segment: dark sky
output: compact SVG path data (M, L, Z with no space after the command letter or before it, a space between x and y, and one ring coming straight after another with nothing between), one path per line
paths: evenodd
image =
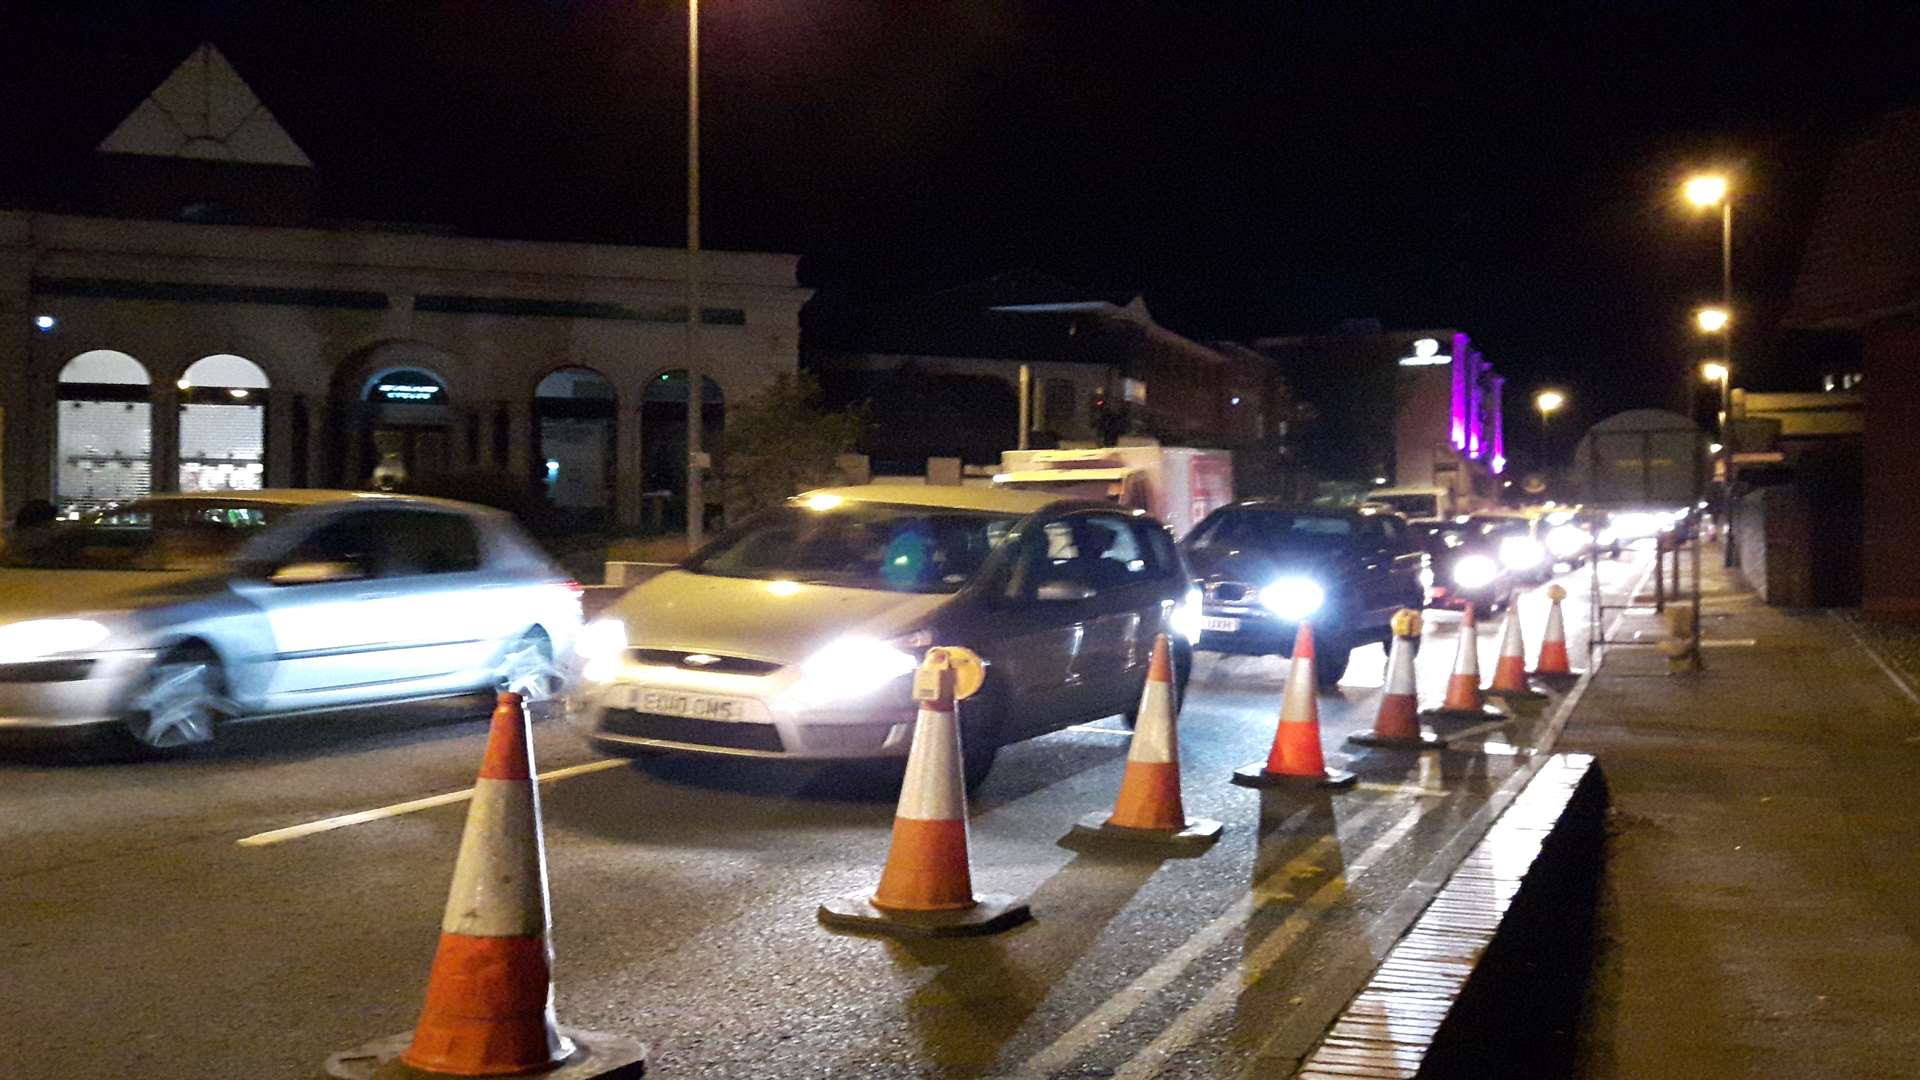
M1313 331L1350 317L1467 329L1522 391L1548 379L1570 388L1586 422L1620 406L1671 403L1700 346L1686 331L1686 311L1718 292L1717 223L1680 207L1674 185L1696 164L1738 169L1736 273L1749 380L1800 382L1811 342L1775 332L1829 153L1857 119L1920 95L1920 5L1317 3L706 0L703 39L708 245L801 252L804 277L830 301L913 293L1025 267L1103 290L1139 289L1162 322L1199 338ZM12 202L48 203L87 152L201 38L217 43L318 163L338 213L446 222L470 233L680 242L684 157L684 5L666 0L354 0L146 4L123 0L0 1L0 188Z

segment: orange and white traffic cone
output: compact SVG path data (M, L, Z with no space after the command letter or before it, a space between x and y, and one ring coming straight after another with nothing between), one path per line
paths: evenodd
M1459 629L1459 640L1455 662L1442 705L1438 708L1422 711L1421 716L1452 719L1483 719L1491 715L1499 715L1497 709L1490 713L1480 687L1477 628L1473 604L1467 603Z
M1185 817L1178 759L1177 715L1168 637L1162 633L1156 637L1119 793L1112 814L1095 812L1078 821L1064 842L1083 841L1159 847L1174 853L1198 854L1219 839L1223 826L1218 821Z
M1510 700L1521 699L1539 699L1547 696L1528 685L1525 663L1525 650L1517 602L1510 602L1503 621L1502 644L1488 692Z
M1350 734L1349 741L1362 746L1406 748L1437 748L1443 741L1422 730L1419 722L1414 647L1421 633L1421 619L1419 613L1410 609L1402 609L1393 616L1392 627L1394 636L1390 647L1386 680L1373 731Z
M1322 752L1316 693L1314 644L1310 625L1302 621L1297 632L1274 741L1267 760L1250 764L1234 772L1232 782L1241 786L1268 787L1306 783L1327 787L1345 787L1356 782L1354 773L1327 768Z
M646 1046L628 1038L559 1028L553 1006L549 909L544 851L528 724L519 693L499 694L456 862L422 1014L415 1030L328 1058L326 1075L351 1080L527 1075L570 1078L639 1076L644 1070Z
M1032 916L1026 902L1004 895L975 895L972 890L961 736L956 716L955 661L979 662L963 649L936 648L929 650L913 681L919 708L885 868L875 891L837 897L821 904L817 915L825 926L904 937L941 937L996 933L1026 921Z
M1544 636L1533 675L1545 681L1570 681L1579 674L1570 667L1561 602L1567 597L1565 589L1556 584L1549 587L1547 594L1550 604Z

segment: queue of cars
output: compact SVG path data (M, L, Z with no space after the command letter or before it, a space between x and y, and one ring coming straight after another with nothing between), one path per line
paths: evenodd
M230 721L458 695L506 685L547 695L568 678L567 699L603 751L630 756L668 754L830 760L904 757L912 736L911 674L932 644L967 646L985 659L985 684L961 711L968 781L984 778L1001 745L1134 708L1156 635L1169 634L1180 693L1197 651L1289 656L1301 622L1314 624L1322 685L1338 683L1353 649L1390 639L1392 613L1403 607L1504 604L1512 590L1587 552L1566 544L1568 520L1490 513L1417 524L1383 507L1312 508L1253 498L1214 509L1180 542L1146 510L1020 489L880 484L810 491L729 530L675 566L626 592L602 618L582 627L578 589L504 514L464 504L385 493L288 491L158 496L9 536L0 564L0 730L106 734L151 752L206 744Z

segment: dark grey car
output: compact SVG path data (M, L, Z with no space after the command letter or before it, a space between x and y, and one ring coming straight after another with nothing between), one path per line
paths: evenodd
M620 754L675 753L835 760L905 756L915 718L909 675L930 645L964 645L988 665L984 688L960 708L969 779L984 777L1000 745L1135 708L1156 634L1170 633L1181 678L1191 665L1181 614L1197 617L1197 600L1178 551L1164 526L1143 512L1038 494L965 487L873 485L812 491L729 532L676 567L634 588L583 633L584 704L597 745Z

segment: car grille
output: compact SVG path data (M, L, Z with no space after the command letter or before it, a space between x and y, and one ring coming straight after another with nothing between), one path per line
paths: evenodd
M679 650L646 648L633 648L628 651L629 658L638 663L674 667L691 670L731 674L766 675L779 670L783 665L775 662ZM690 662L688 657L707 657L707 662L700 663Z
M1245 604L1252 603L1258 592L1251 584L1232 581L1210 582L1206 588L1205 601L1226 604Z
M610 708L602 715L601 728L606 734L733 749L781 752L784 748L776 729L770 724L716 721Z

